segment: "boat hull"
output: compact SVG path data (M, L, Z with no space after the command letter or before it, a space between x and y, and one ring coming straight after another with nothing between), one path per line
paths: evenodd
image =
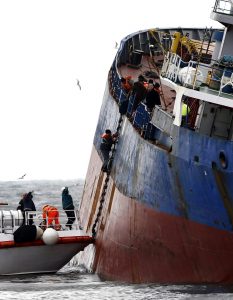
M69 235L68 233L74 231L68 231L66 232L60 232L60 236L57 243L52 245L46 245L41 239L30 242L15 243L11 234L6 235L1 233L0 238L0 275L14 275L18 274L41 273L52 273L56 272L69 262L71 258L84 249L88 245L93 242L92 238L88 236Z
M18 247L2 249L0 251L0 275L14 275L18 274L41 273L52 273L56 272L69 262L72 257L84 248L84 245L70 244L61 244L48 246L44 245L38 246L34 246Z

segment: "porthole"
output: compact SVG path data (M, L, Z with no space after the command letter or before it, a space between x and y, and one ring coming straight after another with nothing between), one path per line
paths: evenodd
M227 167L227 159L224 152L222 150L219 154L219 161L222 168L226 169Z

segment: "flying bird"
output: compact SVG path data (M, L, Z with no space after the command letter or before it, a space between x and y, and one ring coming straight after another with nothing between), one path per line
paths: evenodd
M26 177L26 172L25 174L18 178L19 179L24 179L25 175Z
M81 87L80 82L77 78L77 85L81 91Z

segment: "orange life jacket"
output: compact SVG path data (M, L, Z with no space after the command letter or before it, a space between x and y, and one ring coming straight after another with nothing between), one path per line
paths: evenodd
M125 78L126 82L124 83L122 83L122 87L124 88L126 92L129 92L132 88L132 83L131 85L130 80L133 78L130 76L126 76Z
M55 223L55 229L58 230L61 228L59 220L59 213L56 207L49 205L45 205L43 208L43 218L45 222L47 218L47 225L50 226L54 223L53 222Z

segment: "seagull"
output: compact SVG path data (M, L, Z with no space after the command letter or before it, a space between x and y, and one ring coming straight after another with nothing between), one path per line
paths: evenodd
M77 78L77 85L81 91L81 87L80 82Z
M25 174L18 178L19 179L24 179L25 175L26 177L26 172Z

